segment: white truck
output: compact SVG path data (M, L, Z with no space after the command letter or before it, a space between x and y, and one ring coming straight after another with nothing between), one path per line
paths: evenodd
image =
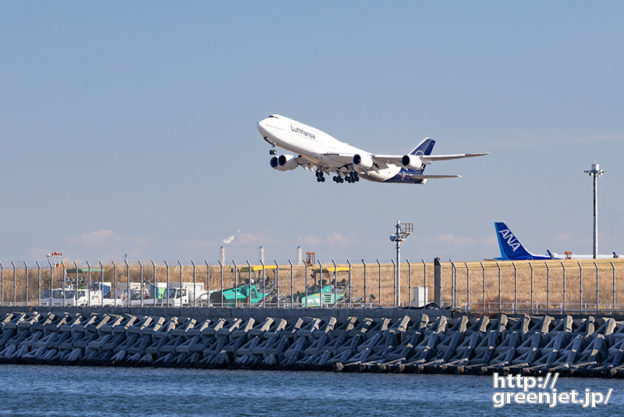
M162 297L158 298L144 299L143 301L144 305L163 306L176 307L193 306L194 300L206 299L207 294L202 283L192 284L194 283L183 282L181 288L179 283L174 283L170 282L168 288L166 287L162 293ZM140 304L140 300L133 300L133 302L138 301Z
M65 290L65 306L97 306L101 305L102 301L102 294L100 290L79 289L75 290Z
M94 306L101 305L102 295L100 290L76 289L67 288L65 289L44 290L42 293L39 301L41 306L53 306L57 307L66 306L89 306L89 296L90 298L90 305Z
M62 306L63 294L63 289L55 289L53 290L44 290L41 294L39 301L40 306Z
M108 294L110 295L104 297L102 305L110 307L111 306L116 306L120 307L122 306L126 306L126 299L124 296L124 292L120 291L115 291L115 294Z

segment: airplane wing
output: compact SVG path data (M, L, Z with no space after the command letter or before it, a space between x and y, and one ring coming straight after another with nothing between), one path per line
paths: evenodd
M440 155L418 155L423 164L430 164L431 162L438 161L459 159L466 158L477 157L481 156L488 155L488 153L468 153L466 154ZM385 168L389 165L402 166L402 161L403 155L382 155L372 154L373 161L381 168Z
M322 156L322 165L331 168L342 168L353 164L353 158L355 154L351 153L323 153Z
M402 155L382 155L370 154L374 165L374 169L378 170L387 168L390 166L401 166ZM337 167L341 167L353 164L353 158L356 153L345 154L347 153L327 153L323 155L323 157Z
M302 167L307 170L312 169L316 167L317 166L303 156L300 155L294 159L297 163L297 165Z
M428 163L436 161L449 160L476 157L488 155L488 153L468 153L466 154L442 155L424 155L420 157L423 163Z
M402 166L402 161L403 155L370 154L376 169L384 169L393 166ZM323 156L327 165L338 168L352 165L354 154L350 153L326 153ZM468 153L464 154L440 155L418 155L424 166L435 161L451 160L475 157L487 155L489 153ZM455 176L443 176L439 178L450 178Z
M379 169L383 169L387 168L391 165L397 166L401 166L401 160L403 156L401 155L380 155L372 154L371 156L375 164Z
M333 154L324 154L320 163L315 162L302 155L295 156L291 155L282 155L279 157L273 157L270 162L272 167L281 171L293 170L300 166L301 167L306 170L317 170L320 166L320 168L332 170L337 169L347 168L351 166L353 156L345 155Z

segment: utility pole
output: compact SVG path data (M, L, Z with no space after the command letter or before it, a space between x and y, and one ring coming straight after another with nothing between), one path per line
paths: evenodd
M598 254L598 198L597 181L599 177L605 173L605 171L601 170L598 163L592 163L592 169L583 171L593 177L593 258L596 259Z
M390 241L395 242L396 254L396 262L397 264L395 280L397 289L396 299L394 304L400 306L401 295L400 276L400 251L401 243L412 233L413 229L413 223L402 223L397 219L396 230L395 234L390 236Z

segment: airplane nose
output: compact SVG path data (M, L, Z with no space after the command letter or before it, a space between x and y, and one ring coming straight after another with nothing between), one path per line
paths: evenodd
M257 128L260 133L263 137L265 137L269 134L268 133L266 125L267 119L263 119L257 123Z

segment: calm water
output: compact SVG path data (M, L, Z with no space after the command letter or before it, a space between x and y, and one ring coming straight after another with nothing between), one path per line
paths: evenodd
M360 374L308 372L244 371L135 368L69 367L2 365L0 369L0 414L24 416L39 415L70 416L175 416L230 415L302 416L455 415L555 415L566 416L576 413L610 416L624 415L624 380L576 379L559 379L557 386L559 391L573 389L583 391L586 387L599 391L614 389L610 404L593 409L583 409L578 406L561 406L549 409L545 406L532 405L512 406L496 409L492 407L492 377L437 375L390 374Z

